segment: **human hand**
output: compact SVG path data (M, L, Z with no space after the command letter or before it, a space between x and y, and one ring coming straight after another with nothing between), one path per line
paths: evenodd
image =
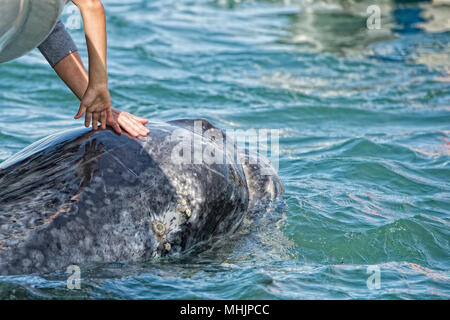
M112 112L110 94L106 85L101 85L97 86L88 86L88 87L81 101L80 108L74 118L79 120L85 113L85 126L89 127L92 119L92 126L94 130L98 130L98 122L101 122L101 128L105 130L107 124L113 127L113 128L118 134L122 133L120 127L114 119Z
M116 109L112 109L112 116L115 122L119 124L120 127L134 137L143 136L147 136L149 133L151 131L144 126L148 123L148 120L131 114L127 112L121 111ZM110 125L109 121L107 121L107 124Z

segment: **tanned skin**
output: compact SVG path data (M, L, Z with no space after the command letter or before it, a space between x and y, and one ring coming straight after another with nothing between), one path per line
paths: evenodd
M58 75L81 101L88 87L89 81L89 76L83 65L81 58L77 51L64 58L55 65L54 69ZM149 130L144 126L149 120L113 108L111 109L114 122L121 128L134 137L143 136L148 136ZM113 122L109 122L107 118L107 125L113 126Z
M98 123L101 122L101 128L105 129L106 125L110 125L119 134L122 132L121 127L134 137L148 135L149 131L144 125L149 121L147 120L112 108L110 95L108 87L108 82L106 58L107 45L105 12L104 8L100 0L71 0L80 10L83 20L85 34L89 58L89 73L86 72L78 52L74 52L57 63L54 68L56 72L77 97L81 100L80 107L74 119L78 119L85 115L85 126L89 127L91 123L94 130L98 130Z

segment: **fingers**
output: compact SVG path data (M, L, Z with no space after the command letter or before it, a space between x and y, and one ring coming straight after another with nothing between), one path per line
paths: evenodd
M94 130L98 130L98 122L101 122L101 129L106 129L106 125L110 125L116 133L121 134L123 129L127 131L132 137L145 136L149 135L150 130L144 126L149 122L147 119L124 112L114 110L114 116L112 108L101 112L91 112L88 108L86 104L82 104L80 107L79 113L75 116L78 117L83 114L85 114L85 126L88 128L92 119L92 126Z
M113 116L111 108L107 111L107 121L110 126L112 126L113 130L120 135L122 132L122 131L119 125L115 120Z
M140 131L143 136L147 136L150 132L150 130L146 127L145 126L146 123L148 123L148 120L144 119L142 119L146 121L144 122L140 121L139 123L138 121L138 126L140 129Z
M147 136L150 132L150 130L144 126L142 124L141 126L141 132L143 133L140 133L144 136Z
M140 122L136 119L130 114L127 114L124 118L123 116L123 121L126 126L126 130L130 129L136 137L140 135L143 136L147 136L150 131Z
M141 123L134 120L130 122L132 122L134 126L134 128L139 134L139 135L143 136L147 136L150 131Z
M113 122L114 124L115 120L113 116L112 109L109 109L106 114L107 114L107 122L112 124Z
M80 107L78 112L75 116L74 118L77 119L81 118L88 110L91 106L95 99L95 95L91 94L90 90L87 90L81 101ZM88 124L87 127L89 126Z
M121 128L120 127L117 123L117 122L114 121L112 124L112 127L114 131L120 135L122 132Z
M124 118L121 124L124 129L131 135L134 137L138 137L140 135L140 131L138 127L132 120L128 118Z
M92 126L94 130L98 130L98 120L99 114L95 112L96 113L92 113ZM89 127L89 122L88 125Z
M91 112L86 112L85 121L85 127L89 127L90 125L92 114Z
M82 117L85 113L87 109L87 105L86 107L84 104L81 104L77 113L74 117L74 119L78 119Z
M130 114L132 117L138 121L143 124L147 124L149 121L150 120L141 117Z
M134 137L136 137L138 136L138 132L135 130L134 129L132 124L128 118L127 117L123 117L119 122L121 127L125 130L131 135Z
M138 130L139 134L143 136L147 136L150 131L149 129L144 126L144 125L148 123L148 119L142 118L138 116L136 116L132 114L127 113L126 116L134 126L135 130Z
M101 127L104 131L106 129L107 119L107 112L105 111L104 110L101 114L101 120L100 118L101 123Z

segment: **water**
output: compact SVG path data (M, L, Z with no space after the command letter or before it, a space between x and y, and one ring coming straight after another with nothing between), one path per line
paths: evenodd
M271 213L260 222L244 225L236 235L201 255L178 260L125 265L117 264L83 266L81 290L67 290L64 271L52 275L0 277L0 298L58 298L209 299L450 299L449 223L450 219L450 45L449 6L439 7L427 2L411 2L406 5L390 1L378 1L382 15L380 31L366 28L366 8L373 2L323 1L104 0L108 22L110 87L114 106L150 119L165 120L186 117L204 117L223 128L280 129L279 173L286 185L285 209ZM64 129L79 127L83 122L71 119L78 109L78 101L58 79L38 52L34 51L22 58L0 66L0 162L36 140ZM86 62L83 30L70 30ZM367 279L380 270L380 288L368 289ZM64 22L70 17L67 7Z

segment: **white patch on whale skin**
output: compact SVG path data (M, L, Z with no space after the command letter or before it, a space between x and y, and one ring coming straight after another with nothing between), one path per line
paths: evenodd
M268 194L270 195L270 199L274 199L276 195L275 192L275 187L272 181L271 181L265 185L265 190L266 194Z
M40 267L44 261L45 259L45 258L42 252L38 250L32 250L29 255L31 260L32 260L36 267Z
M22 260L22 264L24 268L29 268L32 264L32 263L31 259L25 258L23 259Z

